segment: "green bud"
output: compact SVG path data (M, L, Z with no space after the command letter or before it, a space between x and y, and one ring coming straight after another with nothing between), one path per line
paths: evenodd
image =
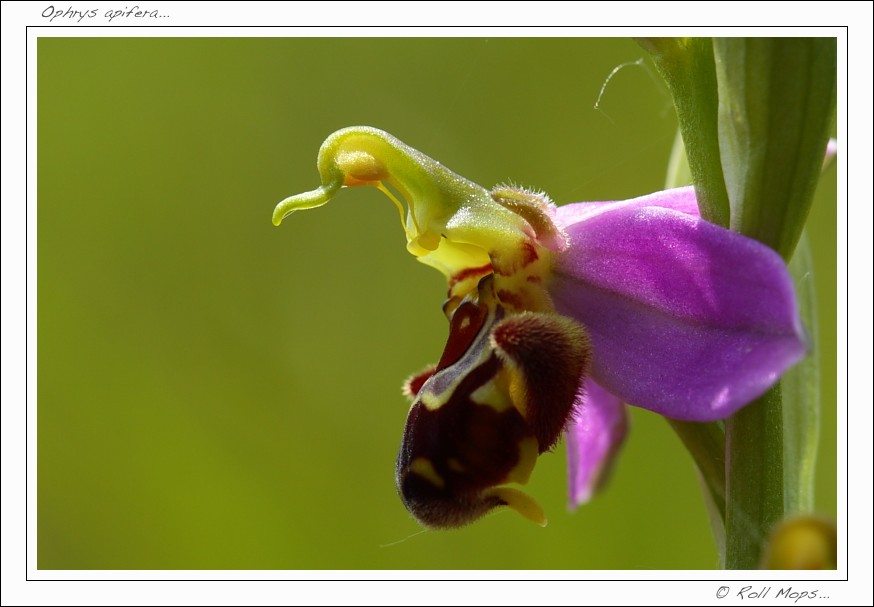
M787 520L774 529L765 547L761 568L766 569L820 570L825 569L835 569L837 565L837 532L833 522L811 516L801 516Z

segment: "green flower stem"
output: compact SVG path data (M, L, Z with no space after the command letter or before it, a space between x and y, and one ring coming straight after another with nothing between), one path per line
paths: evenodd
M636 41L650 53L657 68L667 83L673 99L684 144L687 150L695 150L688 155L689 168L693 177L700 210L703 217L707 220L725 227L729 226L729 202L721 166L718 130L718 115L719 101L712 42L709 38L640 38Z
M726 543L725 565L726 569L756 569L759 564L763 545L772 527L782 519L784 514L784 483L782 391L779 382L761 397L726 420L726 488L727 494L725 528Z

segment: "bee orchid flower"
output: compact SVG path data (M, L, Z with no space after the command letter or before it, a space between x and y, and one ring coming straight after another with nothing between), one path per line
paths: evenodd
M641 407L670 418L702 422L724 419L766 391L786 369L805 356L806 347L789 272L781 258L766 245L700 219L692 187L665 191L625 201L578 203L556 207L545 194L508 185L489 190L461 177L387 133L370 127L348 127L329 136L317 156L322 186L279 202L272 220L277 225L291 212L323 205L345 186L374 186L397 205L410 254L445 274L449 290L443 308L449 322L449 336L437 364L409 378L403 389L412 401L396 466L397 491L410 513L426 527L447 528L468 524L499 506L507 506L543 526L547 518L538 503L512 484L526 484L539 455L554 448L565 432L567 436L571 505L586 501L602 480L626 433L626 404Z

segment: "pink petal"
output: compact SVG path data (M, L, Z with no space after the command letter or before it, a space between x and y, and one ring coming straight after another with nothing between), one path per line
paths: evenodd
M627 432L628 424L625 406L620 399L605 390L592 380L588 378L579 392L573 419L567 430L569 494L569 505L573 509L588 501L596 490L602 486L608 475L616 454L621 446Z
M689 213L690 188L683 188L619 203L582 203L559 208L557 216L569 235L570 247L557 256L550 288L557 310L585 324L593 343L592 378L624 401L670 417L693 421L710 421L724 418L760 395L806 353L803 332L797 312L791 278L780 256L761 243L707 222Z
M686 214L698 217L699 213L695 191L692 186L658 192L637 198L622 201L600 202L584 202L566 205L558 207L556 219L563 225L569 225L590 219L606 212L614 212L620 209L633 209L648 207L657 207L674 210Z

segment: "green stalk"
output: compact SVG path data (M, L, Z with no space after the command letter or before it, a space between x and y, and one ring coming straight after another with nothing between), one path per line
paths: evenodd
M784 401L784 468L786 489L784 495L784 504L787 514L812 513L814 506L814 485L817 453L820 433L820 363L821 353L815 349L818 342L818 322L812 253L807 235L804 231L789 266L795 283L802 323L807 331L812 353L789 371L781 379Z
M764 395L739 411L726 421L727 450L726 457L726 487L727 493L725 533L726 537L725 568L730 569L756 569L760 561L762 546L773 526L784 517L784 477L782 429L783 421L781 388L778 383Z
M719 101L712 43L710 38L640 38L636 41L650 53L658 70L667 83L673 99L684 144L687 150L695 150L687 156L689 168L694 181L701 217L724 227L729 227L730 206L722 173L718 132L718 109Z

